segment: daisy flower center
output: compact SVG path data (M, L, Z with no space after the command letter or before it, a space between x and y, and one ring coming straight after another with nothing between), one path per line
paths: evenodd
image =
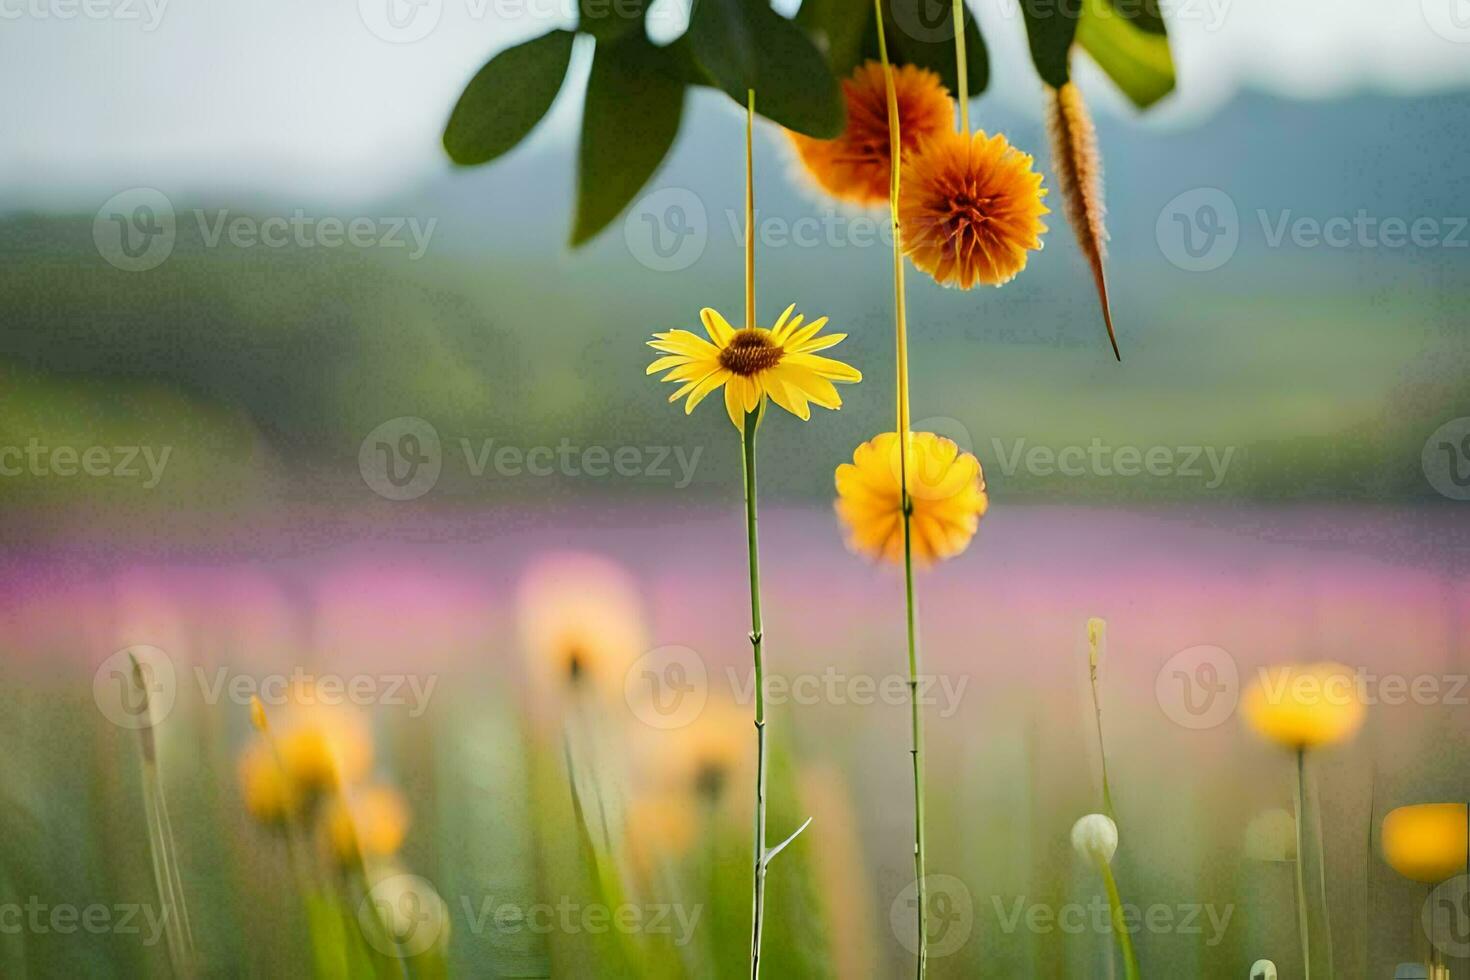
M727 346L719 352L719 362L722 367L739 376L748 377L773 368L782 358L785 350L771 341L769 331L758 328L747 328L736 332Z

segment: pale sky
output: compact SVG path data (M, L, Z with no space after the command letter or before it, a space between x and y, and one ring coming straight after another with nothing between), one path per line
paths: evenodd
M0 203L69 207L110 186L155 185L199 192L288 191L344 201L381 195L448 167L437 144L443 121L463 84L494 50L570 21L571 0L0 0ZM1470 0L1166 0L1181 91L1145 119L1147 125L1196 125L1243 87L1305 98L1323 98L1361 90L1416 93L1470 88ZM1015 0L977 0L975 5L997 68L989 97L1027 106L1036 102L1036 83L1026 64ZM553 144L573 141L584 58L551 118L532 138ZM1122 107L1100 76L1080 73L1096 105ZM664 31L678 31L680 0L658 0L674 13L660 21Z

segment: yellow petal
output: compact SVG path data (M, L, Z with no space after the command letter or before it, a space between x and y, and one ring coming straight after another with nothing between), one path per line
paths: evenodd
M862 377L861 373L847 364L833 359L811 354L802 353L789 355L783 359L783 363L802 367L830 380L845 383L854 383L860 381Z
M782 330L783 326L787 326L787 318L790 317L795 309L795 304L793 303L786 308L780 316L772 328L772 334L778 337L783 335Z
M733 424L743 432L744 420L743 400L736 383L733 379L725 388L724 399L728 414Z
M686 415L692 413L693 408L712 391L731 377L730 372L723 370L716 370L702 381L698 385L690 394L686 406Z
M718 348L723 348L728 346L735 331L725 318L717 311L711 308L703 308L700 313L701 320L710 338Z
M646 374L651 375L663 370L688 363L693 359L687 355L668 355L657 359L648 366Z
M840 333L833 333L810 339L799 343L795 342L786 346L791 353L811 353L829 348L845 340L848 335Z

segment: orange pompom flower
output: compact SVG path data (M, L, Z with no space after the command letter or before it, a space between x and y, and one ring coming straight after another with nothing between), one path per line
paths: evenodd
M875 60L859 65L843 84L847 113L847 127L837 139L818 140L793 132L789 134L804 169L823 191L839 200L866 206L888 202L891 173L890 135L883 66ZM925 137L948 130L953 125L954 101L936 73L910 64L892 69L900 123L901 153L913 151Z
M956 556L966 549L989 505L979 459L961 450L953 441L928 432L912 432L907 477L911 507L911 547L914 560L923 566ZM889 431L856 448L852 463L844 463L836 469L837 513L847 529L852 550L902 565L904 561L904 536L900 475L901 465L898 435Z
M969 289L978 284L1001 285L1013 279L1026 265L1029 251L1042 248L1041 234L1047 230L1040 217L1050 212L1043 203L1042 175L1033 169L1033 158L1013 147L1001 133L990 137L981 130L970 136L946 130L924 139L915 151L904 156L899 207L902 249L916 267L943 285Z

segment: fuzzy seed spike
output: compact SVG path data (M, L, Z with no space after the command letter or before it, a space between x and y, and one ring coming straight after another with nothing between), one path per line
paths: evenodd
M1108 235L1105 225L1101 161L1094 125L1080 91L1074 83L1069 81L1059 89L1048 88L1047 111L1053 166L1062 194L1068 219L1092 271L1108 336L1117 360L1122 361L1113 322L1104 265Z

